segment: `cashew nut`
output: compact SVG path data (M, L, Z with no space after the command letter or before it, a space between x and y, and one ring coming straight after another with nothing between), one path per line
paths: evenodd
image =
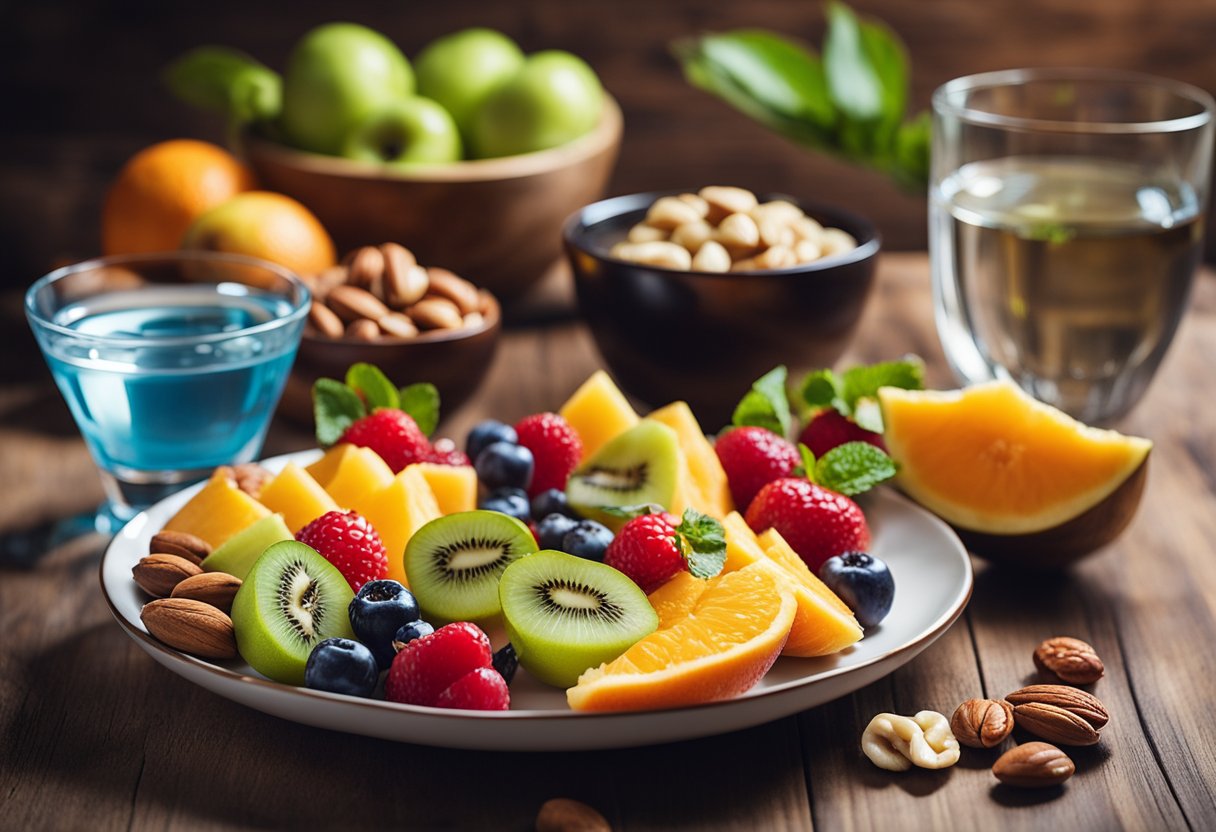
M862 735L861 746L864 753L879 768L891 771L904 771L915 765L922 768L937 769L950 767L958 761L960 754L959 744L952 733L947 718L940 713L926 710L909 717L882 712L873 718Z

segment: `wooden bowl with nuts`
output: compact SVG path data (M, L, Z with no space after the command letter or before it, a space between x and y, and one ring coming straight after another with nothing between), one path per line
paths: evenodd
M851 341L871 286L881 239L870 221L833 207L778 196L761 198L741 188L714 186L697 191L644 193L608 199L589 205L566 221L563 238L573 271L580 309L605 360L626 392L651 405L685 398L707 426L726 425L741 393L756 379L779 363L789 365L791 372L831 366Z
M494 295L445 268L420 264L411 250L393 242L353 249L338 265L318 275L304 276L315 296L293 370L286 386L279 412L298 423L312 425L311 385L320 377L342 379L348 367L357 362L373 363L399 385L425 381L436 384L446 413L461 405L479 386L494 357L501 328L501 309Z

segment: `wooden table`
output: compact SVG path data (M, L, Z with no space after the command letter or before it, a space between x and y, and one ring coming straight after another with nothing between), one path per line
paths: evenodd
M1206 272L1197 285L1193 307L1149 396L1122 427L1156 441L1149 486L1134 525L1110 549L1063 575L1031 575L977 565L975 592L966 614L943 638L908 666L849 697L778 722L734 734L658 747L556 755L459 752L399 744L322 731L270 717L206 693L153 663L114 625L97 586L97 540L59 548L27 568L6 564L0 574L0 823L4 829L295 828L528 829L544 799L566 795L600 808L617 829L852 830L856 829L1203 830L1216 828L1216 556L1216 423L1211 392L1216 385L1216 275ZM858 736L873 713L936 709L949 715L964 698L1002 695L1033 680L1030 651L1044 637L1062 634L1088 639L1106 661L1107 675L1094 688L1113 714L1098 746L1073 752L1078 772L1062 789L1022 792L998 786L988 770L997 753L966 750L960 763L948 771L890 774L874 768L859 752ZM96 499L90 466L48 382L7 385L0 396L0 519L9 529L50 505L61 511ZM486 414L512 418L559 403L599 361L587 333L574 323L508 333L489 380L477 399L444 426L455 437ZM932 384L950 384L932 328L926 259L921 255L888 255L881 264L880 281L850 359L873 360L912 351L927 358ZM300 445L307 437L281 430L272 451Z

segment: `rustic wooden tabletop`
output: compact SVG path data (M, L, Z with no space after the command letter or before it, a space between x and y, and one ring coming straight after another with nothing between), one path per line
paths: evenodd
M857 830L864 829L1216 830L1216 721L1212 717L1216 654L1216 423L1211 410L1216 378L1216 274L1202 274L1177 340L1148 396L1121 428L1155 440L1149 483L1138 516L1120 540L1067 574L1042 575L992 568L977 560L975 592L963 619L911 664L851 696L778 722L723 736L657 747L570 754L474 753L413 746L318 730L264 715L205 692L155 664L112 621L96 581L101 543L96 537L0 564L0 827L7 829L294 828L529 829L543 800L564 795L601 809L615 829ZM951 711L966 698L1004 694L1033 680L1032 649L1041 639L1070 634L1091 642L1106 662L1106 676L1092 688L1113 714L1098 746L1073 751L1078 773L1062 788L1020 792L997 784L989 769L998 752L967 751L954 769L893 774L878 770L859 752L859 734L875 712ZM0 533L92 505L100 496L88 457L34 356L29 371L0 391ZM559 402L600 362L588 335L576 322L508 331L483 391L441 430L457 437L487 414L511 419ZM914 351L927 359L933 385L951 384L932 329L927 261L923 255L888 255L849 360L876 360ZM269 452L305 446L307 436L278 425Z

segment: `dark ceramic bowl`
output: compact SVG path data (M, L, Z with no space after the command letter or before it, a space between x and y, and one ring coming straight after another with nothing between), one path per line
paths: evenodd
M652 406L683 398L691 405L708 431L728 423L733 407L756 379L780 363L789 366L792 378L801 371L832 366L852 338L871 286L881 239L875 227L865 219L835 208L788 198L825 227L842 228L858 241L857 249L814 262L777 270L726 273L686 272L639 264L615 258L609 252L645 214L652 202L668 193L652 192L612 198L588 205L565 222L564 241L575 278L579 307L609 368L627 393Z
M280 413L295 422L311 426L313 421L311 387L318 378L344 379L347 369L354 363L365 362L377 365L398 387L418 382L432 382L439 390L442 415L449 416L479 388L494 358L501 329L501 307L493 295L483 289L481 311L485 321L480 327L425 332L409 339L389 338L374 342L326 338L305 332L279 408Z

